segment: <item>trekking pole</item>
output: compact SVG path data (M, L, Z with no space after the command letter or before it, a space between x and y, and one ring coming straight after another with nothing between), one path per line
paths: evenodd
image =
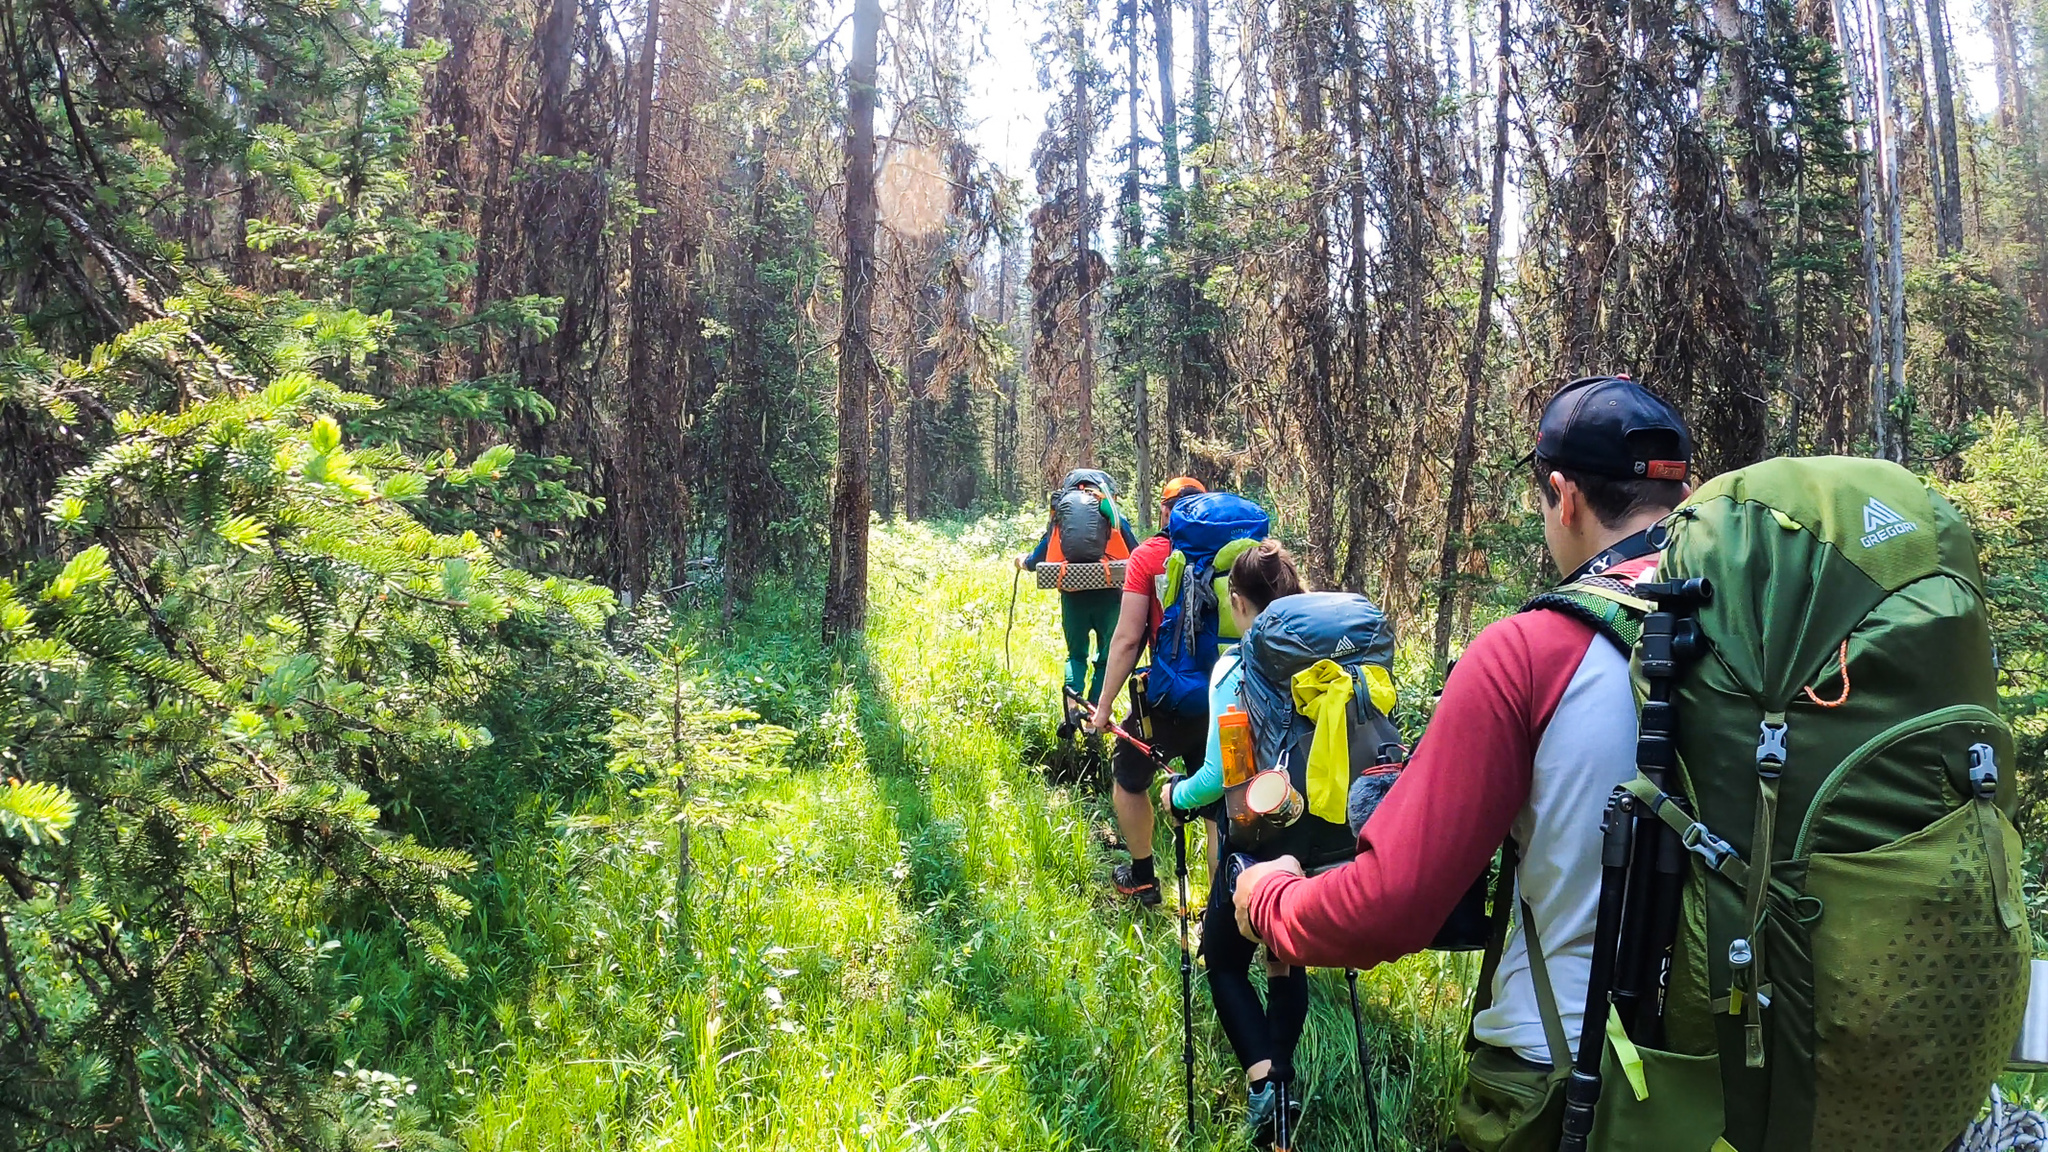
M1179 904L1180 966L1182 990L1184 1083L1188 1139L1192 1141L1195 1128L1194 1073L1195 1054L1192 1027L1192 964L1189 939L1188 915L1189 893L1185 823L1175 822L1176 870Z
M1558 1152L1585 1152L1601 1090L1601 1064L1605 1049L1612 991L1635 840L1636 801L1625 789L1618 788L1611 794L1603 820L1602 868L1594 938L1579 1045L1566 1086ZM1528 904L1523 904L1523 915L1529 916Z
M1015 615L1022 570L1018 567L1013 574L1013 588L1009 604L1005 635L1005 663L1006 673L1013 672L1011 658L1011 635L1014 629Z
M1275 1078L1272 1082L1275 1089L1274 1140L1271 1152L1291 1152L1292 1135L1289 1120L1289 1083Z
M1368 1120L1369 1150L1377 1149L1380 1144L1381 1123L1379 1105L1358 993L1358 970L1347 968L1345 973L1354 1025L1361 1084L1365 1095Z

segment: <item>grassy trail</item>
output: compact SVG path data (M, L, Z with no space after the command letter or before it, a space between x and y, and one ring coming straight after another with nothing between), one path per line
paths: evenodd
M1054 599L1027 587L1018 600L1014 675L1004 672L1003 636L1011 573L997 552L1021 526L1006 520L943 536L923 527L878 532L867 668L838 668L839 686L777 770L694 822L692 895L679 910L675 830L638 821L623 790L505 851L493 864L503 889L523 894L508 913L546 937L547 966L492 1008L496 1049L447 1060L471 1101L461 1139L473 1149L939 1149L952 1150L1237 1148L1241 1086L1196 975L1198 1130L1183 1131L1178 948L1173 911L1136 912L1107 889L1106 798L1049 783L1039 766L1054 723L1058 644ZM1360 980L1391 1149L1439 1146L1458 1065L1469 962L1425 954ZM1341 973L1321 973L1300 1064L1313 1096L1298 1150L1364 1149L1363 1108ZM749 638L731 634L699 650L731 670L748 668ZM783 640L787 666L768 660L761 691L784 691L806 660Z

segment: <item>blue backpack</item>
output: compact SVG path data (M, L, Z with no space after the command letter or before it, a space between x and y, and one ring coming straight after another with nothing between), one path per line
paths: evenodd
M1227 571L1235 556L1266 537L1270 526L1267 514L1251 501L1230 493L1203 493L1184 497L1175 503L1167 521L1167 534L1172 545L1161 595L1163 618L1154 644L1147 690L1148 703L1186 715L1206 715L1210 674L1218 656L1219 636L1226 631L1220 608L1227 597Z

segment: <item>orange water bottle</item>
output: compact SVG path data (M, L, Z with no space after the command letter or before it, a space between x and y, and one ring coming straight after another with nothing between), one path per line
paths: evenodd
M1253 743L1248 714L1232 705L1218 721L1223 781L1226 788L1234 788L1250 780L1255 771Z

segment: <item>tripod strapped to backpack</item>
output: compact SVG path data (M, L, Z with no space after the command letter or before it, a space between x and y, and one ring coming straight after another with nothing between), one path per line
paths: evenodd
M1583 1152L1590 1136L1601 1091L1601 1066L1611 1014L1639 1045L1660 1045L1688 851L1696 849L1627 787L1617 787L1610 798L1603 823L1602 871L1594 943L1579 1045L1566 1087L1560 1152ZM1677 716L1671 690L1686 664L1700 655L1704 646L1695 612L1713 599L1710 582L1697 578L1670 582L1635 584L1630 594L1657 606L1643 617L1637 658L1648 691L1640 709L1637 760L1642 775L1668 798L1678 796ZM1727 851L1726 844L1704 844L1701 849Z

